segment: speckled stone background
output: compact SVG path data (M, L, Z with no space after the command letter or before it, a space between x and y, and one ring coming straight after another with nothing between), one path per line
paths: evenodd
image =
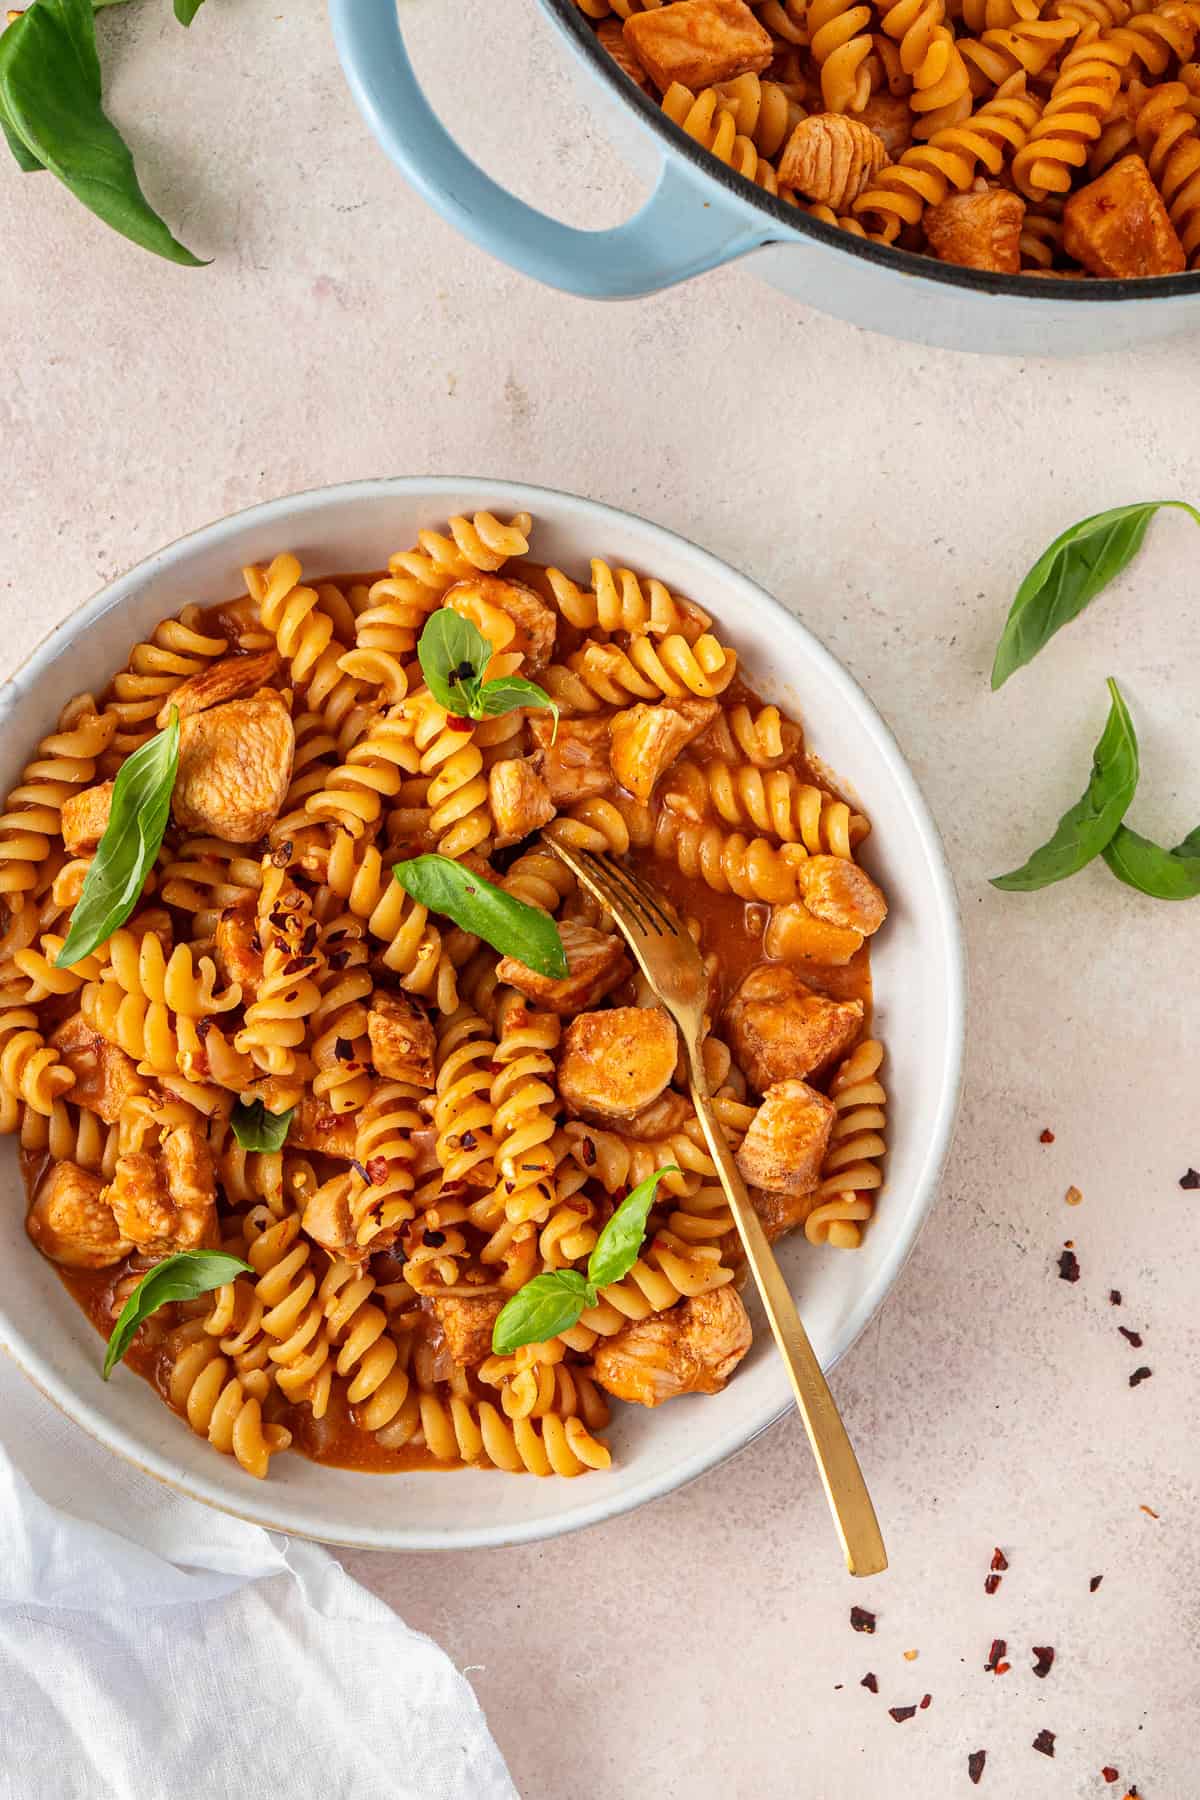
M542 291L467 247L405 189L368 136L343 84L320 6L211 0L185 35L162 0L143 0L100 21L111 109L135 146L149 193L212 267L192 273L154 262L106 233L46 179L0 169L0 486L4 495L3 662L10 666L111 574L188 528L269 495L359 475L488 472L555 484L638 510L701 541L777 592L855 672L895 727L941 823L961 890L971 960L972 1012L965 1106L939 1204L895 1292L835 1378L885 1524L893 1568L864 1590L843 1574L798 1427L781 1424L720 1472L629 1519L542 1547L442 1558L347 1557L352 1570L467 1665L526 1800L655 1795L667 1800L936 1800L968 1792L966 1753L986 1747L985 1800L1113 1794L1188 1800L1197 1793L1197 1252L1200 1198L1177 1184L1200 1154L1196 1080L1199 903L1174 908L1136 898L1098 867L1041 896L999 895L985 877L1019 861L1081 789L1105 709L1104 675L1119 674L1138 720L1145 770L1136 823L1172 843L1200 817L1198 534L1182 515L1161 519L1135 572L998 697L986 687L993 641L1020 573L1061 526L1091 510L1151 494L1200 496L1200 338L1111 360L1019 364L916 351L806 313L735 269L661 298L605 310ZM528 0L410 0L411 37L440 105L473 150L524 194L580 224L615 222L637 191L579 107L556 43ZM994 1544L1012 1565L995 1597L982 1589ZM878 1610L873 1639L850 1632L853 1600ZM1083 1278L1060 1282L1055 1258L1074 1238ZM983 1672L993 1636L1008 1640L1009 1674ZM897 1726L885 1710L930 1693L931 1707ZM1032 1644L1057 1648L1048 1679L1032 1676ZM1030 1749L1042 1727L1058 1734L1053 1763ZM1116 1325L1145 1333L1135 1354Z

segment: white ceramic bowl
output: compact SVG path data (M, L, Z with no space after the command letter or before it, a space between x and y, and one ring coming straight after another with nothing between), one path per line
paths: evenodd
M0 778L6 791L65 701L121 666L133 641L188 602L217 600L238 592L240 567L290 547L312 574L383 566L389 553L414 541L417 528L483 508L535 515L534 555L582 572L593 554L655 574L714 614L759 690L803 719L811 746L831 765L874 820L866 861L888 892L892 912L874 954L877 1027L888 1048L889 1144L886 1188L861 1252L819 1251L794 1238L781 1244L781 1258L824 1367L835 1363L867 1323L897 1277L929 1208L952 1128L959 1084L964 1016L963 955L954 893L935 825L891 734L857 685L805 628L755 585L695 545L629 514L550 490L482 480L399 479L360 482L280 499L203 528L145 560L64 621L21 669L0 700ZM100 1380L101 1340L25 1236L15 1145L0 1146L0 1340L39 1387L81 1426L121 1455L198 1499L269 1526L355 1547L424 1550L522 1542L556 1534L620 1513L671 1490L731 1455L789 1408L787 1382L764 1329L726 1392L649 1411L619 1407L610 1434L615 1466L570 1482L470 1470L371 1478L284 1455L261 1484L186 1429L143 1380L122 1368L107 1385ZM869 1472L870 1442L858 1446Z

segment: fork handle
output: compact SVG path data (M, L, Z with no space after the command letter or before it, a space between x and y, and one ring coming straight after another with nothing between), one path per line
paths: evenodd
M851 1575L865 1576L882 1572L887 1566L887 1557L876 1515L850 1439L760 1220L741 1177L722 1126L713 1109L698 1052L689 1045L689 1073L692 1096L705 1137L728 1201L778 1349L783 1358Z

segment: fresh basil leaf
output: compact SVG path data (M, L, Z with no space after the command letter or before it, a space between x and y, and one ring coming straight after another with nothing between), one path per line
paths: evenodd
M489 717L507 713L520 707L527 707L551 710L554 716L554 735L551 742L556 738L560 714L559 705L540 686L520 676L506 676L483 682L479 695L480 716Z
M56 959L55 967L71 967L106 940L131 914L160 848L168 820L179 759L180 728L177 708L172 707L168 725L124 761L115 780L108 822L84 880L80 897L72 912L68 934Z
M199 10L203 0L174 0L174 10L177 21L185 27L190 26Z
M392 869L399 884L419 903L482 938L503 955L511 956L550 979L565 979L571 973L556 923L546 913L517 899L452 859L429 853L397 864Z
M5 118L0 113L0 128L14 158L23 173L44 171L44 164L30 152Z
M128 147L103 110L92 0L36 0L0 37L0 113L27 153L64 183L82 203L114 229L150 251L186 266L201 266L200 260L176 240L143 195Z
M1160 508L1182 508L1200 524L1200 512L1187 502L1174 500L1138 503L1111 509L1080 521L1056 538L1025 576L1017 592L997 648L991 678L992 690L998 689L1017 669L1028 663L1059 629L1071 621L1128 565L1141 547L1151 520Z
M480 718L479 695L484 673L493 654L491 644L471 621L449 607L442 607L431 615L422 631L417 647L419 662L427 684L438 703L456 716Z
M657 1184L667 1173L679 1173L677 1165L666 1165L638 1184L623 1200L601 1231L589 1258L588 1281L598 1290L623 1279L638 1257L645 1234L647 1218L654 1201Z
M203 1251L184 1251L168 1257L147 1272L129 1295L109 1339L102 1371L104 1380L108 1380L117 1363L124 1357L138 1328L154 1312L168 1302L193 1299L234 1279L238 1274L253 1271L242 1259L221 1252Z
M1200 826L1170 852L1122 824L1102 852L1108 867L1125 884L1151 897L1175 901L1189 899L1200 895Z
M573 1269L545 1272L533 1278L517 1291L501 1310L494 1323L492 1345L494 1354L507 1355L525 1344L545 1341L572 1327L594 1298L584 1277Z
M238 1100L233 1109L230 1122L237 1143L243 1150L274 1153L281 1149L286 1139L295 1108L289 1108L277 1113L268 1111L261 1100L257 1099L247 1105Z
M991 881L994 887L1012 891L1034 891L1076 873L1105 848L1119 826L1136 790L1139 773L1138 747L1134 727L1115 680L1109 678L1111 705L1105 728L1096 748L1088 788L1081 800L1064 814L1051 839L1037 850L1021 868Z

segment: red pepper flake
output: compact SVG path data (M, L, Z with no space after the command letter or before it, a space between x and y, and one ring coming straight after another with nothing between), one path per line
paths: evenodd
M340 1036L335 1039L334 1050L335 1058L341 1062L351 1062L354 1058L354 1045L352 1040Z
M1048 1674L1055 1660L1055 1649L1050 1646L1033 1646L1032 1650L1036 1660L1033 1666L1033 1673L1039 1678L1044 1679Z
M1139 1509L1149 1517L1156 1520L1159 1518L1159 1514L1153 1509L1145 1503L1141 1503Z
M930 1693L926 1693L919 1703L920 1710L925 1710L930 1706L932 1697Z
M1129 1387L1134 1388L1146 1379L1150 1378L1152 1374L1152 1370L1146 1365L1142 1365L1132 1372L1129 1378Z
M996 1672L1001 1661L1005 1656L1007 1648L1006 1641L1000 1638L995 1638L992 1642L987 1661L984 1666L985 1672Z
M1055 1142L1055 1134L1050 1128L1044 1128L1040 1134L1039 1141L1043 1144L1047 1145Z
M868 1672L861 1680L860 1685L872 1693L877 1694L879 1690L878 1680L874 1672Z
M1105 1782L1110 1784L1115 1783L1119 1776L1119 1771L1110 1765L1105 1765L1100 1772Z
M1032 1747L1039 1752L1051 1758L1055 1756L1055 1742L1056 1734L1044 1728L1033 1741Z
M388 1177L388 1162L384 1156L380 1155L368 1159L365 1166L369 1180L372 1185L384 1186Z
M1122 1299L1121 1290L1114 1289L1110 1289L1108 1298L1111 1305L1118 1306L1122 1305Z
M446 728L453 731L472 731L475 722L470 718L459 715L448 714L446 718Z
M1081 1272L1078 1259L1072 1249L1064 1249L1058 1260L1058 1268L1060 1279L1073 1283L1079 1281Z
M853 1631L869 1634L874 1634L876 1627L876 1614L855 1605L850 1608L850 1621Z
M896 1723L904 1722L916 1715L917 1705L891 1707L887 1710Z
M581 1152L584 1165L589 1168L595 1165L597 1158L597 1152L594 1140L584 1137L581 1141Z
M1103 1575L1095 1575L1090 1578L1089 1585L1089 1592L1093 1593L1097 1591L1101 1584L1103 1579Z
M969 1753L967 1761L968 1776L973 1785L979 1785L982 1777L986 1761L987 1751L982 1749Z
M1140 1333L1125 1327L1118 1327L1119 1332L1128 1342L1132 1347L1137 1348L1142 1347L1143 1339Z
M1001 1577L997 1574L989 1574L985 1579L985 1593L989 1595L993 1595L997 1592L1001 1582Z
M845 1685L841 1683L837 1683L839 1684L834 1684L834 1691L841 1691Z
M1200 1189L1200 1171L1190 1167L1179 1180L1179 1185L1181 1189L1190 1191Z
M1003 1551L998 1547L994 1549L990 1565L991 1571L1007 1571L1010 1565Z

